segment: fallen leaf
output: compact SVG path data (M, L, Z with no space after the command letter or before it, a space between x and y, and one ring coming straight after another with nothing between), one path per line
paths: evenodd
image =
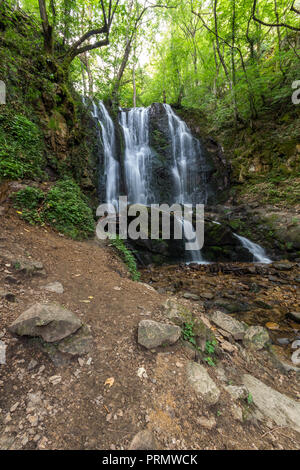
M280 328L278 324L274 322L267 322L265 325L265 327L271 330L278 330Z
M113 386L115 379L112 377L107 379L106 380L104 384L105 385L109 385L109 389L110 388Z

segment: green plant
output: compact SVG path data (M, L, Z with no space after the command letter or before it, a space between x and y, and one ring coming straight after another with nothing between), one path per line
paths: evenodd
M87 200L81 191L79 186L72 180L66 177L65 179L58 181L51 189L46 196L43 209L41 214L44 220L61 232L75 239L80 239L87 238L94 234L95 226L92 210L87 204Z
M75 239L83 239L93 235L95 227L92 211L88 205L87 200L81 191L79 187L73 180L67 178L57 182L46 195L42 190L29 186L17 192L13 197L15 207L21 210L21 217L31 224L37 224L44 225L46 221L52 226L61 232Z
M183 338L184 340L189 342L195 346L197 349L196 339L195 341L194 325L194 321L189 321L191 322L185 322L183 326L182 333Z
M211 340L213 341L206 341L205 352L210 355L204 358L204 359L210 366L214 366L216 365L212 357L215 353L215 347L217 343L216 340Z
M139 281L140 279L140 274L137 269L137 265L133 254L126 246L123 239L120 239L118 235L114 238L110 239L112 246L114 246L120 253L131 274L133 280L135 281Z
M247 398L247 402L250 406L253 402L253 398L251 393L249 391Z
M14 207L18 208L35 209L39 206L41 202L45 197L45 196L44 192L37 188L36 188L28 186L27 187L13 194L12 198L14 201Z

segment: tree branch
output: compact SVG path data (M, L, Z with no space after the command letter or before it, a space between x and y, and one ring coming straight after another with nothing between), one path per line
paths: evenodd
M295 27L287 24L285 23L278 23L280 22L274 23L268 23L258 18L257 18L256 14L257 4L257 0L253 0L253 20L265 26L273 27L277 27L277 28L281 27L285 27L294 31L300 31L300 28ZM294 2L290 10L296 11L296 13L300 13L297 10L293 9L294 6Z

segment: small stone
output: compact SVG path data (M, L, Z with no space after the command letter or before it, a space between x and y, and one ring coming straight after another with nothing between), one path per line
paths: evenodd
M38 423L39 419L37 415L29 415L28 414L27 419L32 427L36 427Z
M198 295L187 292L183 294L183 297L186 299L197 301L201 299L200 298Z
M197 419L197 423L201 426L205 428L210 430L214 428L216 425L216 421L214 417L208 418L202 416L198 418Z
M31 370L35 368L38 364L38 362L36 360L32 359L31 360L28 366L28 370Z
M22 446L25 446L29 441L29 440L27 436L24 436L21 442Z
M129 450L155 450L157 449L157 445L155 439L153 435L150 431L146 430L144 430L137 433L132 440L130 446L129 445Z
M294 341L293 342L291 346L292 349L295 349L300 348L300 340L298 339Z
M53 375L55 376L51 376L49 379L49 382L53 384L54 385L56 385L61 382L62 379L61 376L57 375Z
M7 413L7 414L4 419L4 424L7 424L12 421L12 419L10 413Z
M15 411L18 407L19 406L19 402L16 402L10 409L10 411L11 413Z
M54 283L50 283L45 286L42 287L42 289L47 290L47 291L59 294L63 294L64 293L64 289L62 284L59 282L52 282Z
M47 444L48 441L46 437L44 437L39 441L38 445L38 449L40 450L44 450L46 448Z
M78 358L78 362L81 367L85 366L84 365L84 360L82 358Z
M5 365L6 363L6 350L7 346L4 342L0 340L0 365Z

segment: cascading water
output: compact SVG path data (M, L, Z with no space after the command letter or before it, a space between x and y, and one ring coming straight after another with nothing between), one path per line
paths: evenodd
M151 174L150 168L151 164L152 152L149 143L149 108L134 108L127 111L122 109L120 113L120 124L123 130L125 142L125 156L124 160L126 183L128 201L132 204L136 203L145 204L154 203L153 197L150 186Z
M171 175L172 185L170 193L170 201L174 203L195 205L207 202L209 187L207 180L207 175L210 171L203 154L199 140L195 139L186 125L173 111L169 105L164 104L168 126L171 151ZM150 123L150 108L134 108L129 110L120 109L119 123L123 131L125 144L124 165L124 183L129 203L149 204L162 202L153 188L153 183L156 179L154 160L156 156L150 145L149 133ZM106 191L106 202L118 207L118 198L120 194L120 165L117 159L115 132L114 124L102 102L98 106L93 102L93 116L99 122L101 129L99 133L103 146L105 177L104 183ZM240 242L253 256L253 262L271 263L263 248L244 237L234 234ZM191 222L183 218L178 219L183 228L185 243L192 243L195 239L195 232ZM187 250L188 261L201 264L207 263L202 257L201 250Z
M244 237L234 234L235 237L241 242L242 246L248 250L253 256L253 261L261 263L268 264L272 262L267 256L264 249L259 245L255 243Z
M118 207L119 187L120 172L118 160L116 158L116 147L115 130L113 122L103 103L100 101L98 107L93 101L93 117L100 123L104 157L105 178L106 198L106 203L110 203L116 208Z
M206 204L208 195L207 173L209 170L206 163L199 140L194 138L186 124L175 114L170 105L164 103L164 107L168 118L169 134L170 134L173 162L172 172L174 180L175 189L174 200L179 203L184 204ZM193 171L197 163L200 170L197 172Z
M196 159L202 156L200 142L194 138L185 123L176 115L168 104L164 104L168 119L169 130L171 142L173 161L172 176L173 174L175 189L175 201L181 204L192 204L193 200L193 193L197 187L197 177L196 173L190 170L192 164ZM182 219L183 228L185 239L190 241L196 238L192 223L188 220ZM201 264L206 263L203 258L200 249L187 251L187 255L190 262ZM207 200L206 188L207 184L203 184L203 199L196 202L205 204Z

